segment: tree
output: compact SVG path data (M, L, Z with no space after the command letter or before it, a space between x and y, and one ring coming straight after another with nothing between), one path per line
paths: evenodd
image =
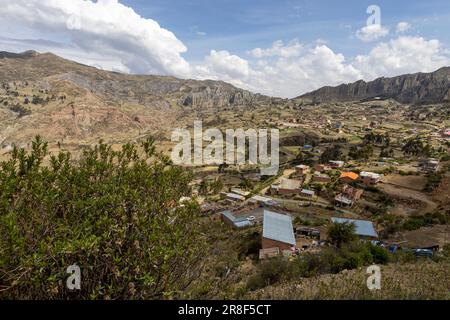
M168 158L155 152L154 140L150 139L139 145L125 144L120 151L113 151L110 146L102 143L84 152L79 162L72 161L70 153L63 152L48 157L47 144L38 136L32 143L31 153L14 147L10 160L0 163L0 295L7 299L93 299L100 298L123 299L146 299L172 297L185 290L193 280L199 276L200 269L198 264L202 256L203 237L199 228L199 208L197 204L190 202L179 205L180 197L188 195L192 174L181 167L174 166ZM66 270L71 264L76 264L81 268L82 276L81 290L70 292L65 285L68 276Z
M343 159L343 155L341 149L342 148L338 145L336 144L331 147L326 148L325 150L320 157L320 161L323 163L326 163L332 160L341 160Z
M328 231L328 237L330 242L340 248L342 244L351 242L356 239L355 231L356 227L354 223L345 222L343 223L334 223L329 226Z
M428 156L432 153L432 149L429 144L424 144L420 137L415 137L407 140L407 142L403 145L402 150L402 151L405 155L422 156Z

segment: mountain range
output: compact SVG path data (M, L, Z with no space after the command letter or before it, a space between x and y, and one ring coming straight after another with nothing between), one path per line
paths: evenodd
M211 115L223 116L221 112L231 111L233 115L239 114L236 110L244 108L254 110L259 107L276 108L290 103L290 100L266 96L238 88L222 81L181 79L169 76L143 75L133 75L101 70L97 68L64 59L51 53L39 53L32 50L21 53L0 52L0 149L13 143L20 144L28 143L37 133L53 143L68 145L89 145L102 139L112 142L121 143L135 139L147 133L162 130L169 130L180 125L180 120L190 116L196 117L206 111ZM432 73L420 73L389 78L380 78L370 82L360 81L335 87L324 87L291 100L295 104L300 100L314 102L351 101L376 98L390 98L406 104L437 103L448 101L450 97L450 67L444 67Z
M450 100L450 67L444 67L432 73L419 73L402 75L390 78L382 77L369 82L361 80L348 84L343 84L333 87L327 86L300 96L298 98L312 100L316 102L324 102L339 101L343 102L376 98L390 98L404 104L427 104L440 103Z

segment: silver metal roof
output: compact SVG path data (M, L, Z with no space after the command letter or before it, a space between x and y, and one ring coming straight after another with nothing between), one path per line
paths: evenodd
M365 236L378 237L377 231L376 233L373 223L371 221L363 220L359 220L343 218L338 218L334 217L330 220L334 223L343 223L347 222L350 223L354 223L356 227L355 230L355 234L362 236Z
M263 232L263 237L269 239L286 243L293 245L297 244L296 243L295 238L293 230L292 219L290 216L273 212L264 209Z

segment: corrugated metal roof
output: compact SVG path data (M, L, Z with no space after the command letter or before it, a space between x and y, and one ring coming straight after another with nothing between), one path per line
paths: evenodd
M269 239L286 243L293 245L297 244L296 243L294 233L293 231L292 218L289 216L272 212L268 210L264 210L263 231L263 237Z
M362 236L365 236L378 237L377 231L376 233L373 223L371 221L363 220L359 220L343 218L338 218L334 217L330 220L334 223L346 223L344 222L354 223L356 227L355 232L355 234Z

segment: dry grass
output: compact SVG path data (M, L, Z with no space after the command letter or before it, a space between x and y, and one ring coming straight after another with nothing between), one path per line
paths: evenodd
M433 299L450 300L450 259L437 263L430 260L407 264L392 264L385 266L381 266L382 277L380 290L371 291L367 288L366 283L368 276L365 268L349 271L345 270L339 274L322 276L300 280L295 283L287 283L262 289L249 294L244 298L257 299L286 299L290 300L329 299L333 300L348 299L420 299Z

